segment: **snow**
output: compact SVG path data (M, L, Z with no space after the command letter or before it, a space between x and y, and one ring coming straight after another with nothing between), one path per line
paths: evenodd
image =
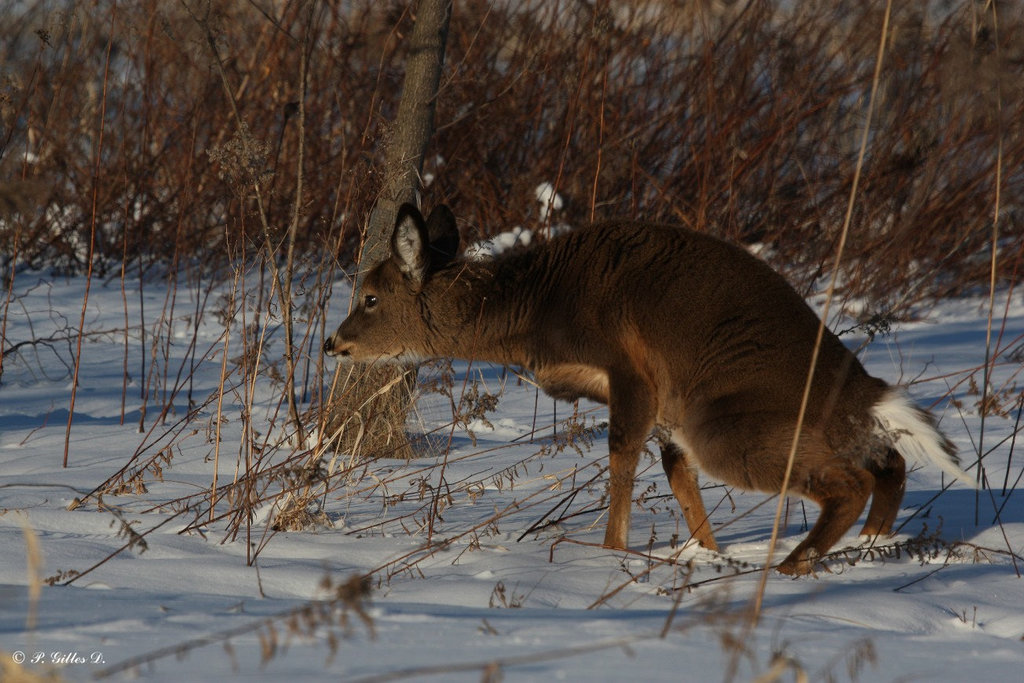
M492 259L505 252L528 247L534 239L534 231L517 225L488 239L469 245L465 251L465 257L474 260L483 260ZM553 184L546 181L541 183L535 188L534 195L539 205L539 222L542 232L546 237L551 238L571 230L570 226L564 223L550 223L551 215L564 207L564 201L561 195L556 192Z
M540 222L546 222L553 213L559 211L564 207L564 201L561 195L555 191L555 186L550 182L544 181L535 188L535 197L540 205Z
M973 477L979 448L985 455L986 490L955 485L942 493L943 472L931 467L911 472L895 539L879 539L877 550L830 561L830 571L795 580L772 573L767 578L760 621L751 629L743 616L761 579L775 505L767 496L729 490L702 478L722 555L672 542L687 533L657 462L645 457L636 486L630 552L602 549L606 410L598 405L556 403L504 368L456 363L455 400L466 381L501 397L496 411L453 426L448 398L428 391L420 400L416 429L435 430L433 454L410 462L383 459L353 467L342 455L324 509L333 526L286 532L268 531L277 510L264 500L238 535L228 533L229 519L199 520L175 501L209 491L214 475L213 448L225 320L231 321L229 359L242 355L241 326L254 321L254 311L223 312L230 284L197 307L202 288L181 286L170 316L166 289L156 282L127 282L125 301L118 281L92 283L66 469L62 465L84 280L21 271L11 292L4 349L31 340L4 356L0 399L0 679L24 656L22 671L43 674L54 669L67 680L136 677L151 681L324 679L469 681L500 673L507 680L725 680L734 666L738 681L779 670L786 681L803 672L812 680L1018 680L1024 667L1024 510L1018 489L1024 466L1014 440L1024 343L1024 306L1018 293L998 300L991 383L1006 411L980 419L974 388L982 385L987 301L950 300L868 345L862 356L872 374L909 383L915 403L933 409ZM281 392L265 372L250 386L231 360L224 393L218 480L223 485L245 468L244 396L253 391L252 426L268 446L249 455L264 469L295 455L277 411ZM133 467L151 461L143 492L85 498L134 457ZM775 561L795 546L818 511L793 500ZM332 600L353 576L369 576L367 602ZM266 364L281 356L283 332L267 320ZM340 323L349 292L337 283L328 319ZM123 421L121 404L126 352L129 378ZM850 534L838 547L861 545Z
M467 258L475 260L484 260L491 259L505 252L520 248L528 247L533 238L533 231L518 226L511 230L503 232L489 239L478 242L468 246L465 252Z

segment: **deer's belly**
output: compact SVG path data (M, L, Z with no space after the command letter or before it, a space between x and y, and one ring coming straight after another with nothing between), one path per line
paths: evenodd
M557 399L570 401L585 398L604 404L608 404L609 386L607 373L602 369L582 364L559 364L540 368L535 371L535 377L538 384L547 394Z

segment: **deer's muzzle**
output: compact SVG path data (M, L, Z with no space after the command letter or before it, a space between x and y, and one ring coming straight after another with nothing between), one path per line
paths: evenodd
M323 345L323 350L325 354L332 357L339 356L346 357L351 355L353 344L338 340L337 332L326 339Z

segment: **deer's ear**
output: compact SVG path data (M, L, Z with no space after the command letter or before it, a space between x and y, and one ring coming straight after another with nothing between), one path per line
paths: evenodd
M429 245L430 266L433 271L440 268L455 259L458 253L460 238L454 215L448 207L442 204L435 207L426 222Z
M416 284L422 284L430 262L426 227L423 217L417 208L410 204L403 204L399 209L392 238L392 255L402 273Z

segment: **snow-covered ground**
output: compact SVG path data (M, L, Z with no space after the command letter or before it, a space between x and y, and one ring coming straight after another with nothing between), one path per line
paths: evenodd
M455 400L465 387L500 396L496 410L452 429L448 398L428 391L420 401L419 427L436 430L432 455L411 462L331 463L338 476L320 502L332 525L304 531L268 532L275 510L266 502L232 535L230 517L199 521L188 507L212 487L223 340L218 296L196 303L202 288L180 284L172 310L160 284L129 282L126 302L118 281L92 283L73 419L68 430L71 383L85 282L22 271L9 294L5 350L0 401L0 679L17 671L81 680L101 675L171 681L220 679L475 680L501 674L507 680L720 680L778 673L786 681L804 671L811 680L1019 681L1024 669L1024 511L1021 447L1014 447L1024 355L1024 303L1019 292L997 300L990 385L1002 409L981 421L977 407L985 357L987 304L980 299L949 301L870 343L863 356L870 371L891 381L910 382L913 397L942 416L941 426L960 448L972 476L980 447L989 488L978 493L957 484L940 494L943 476L936 469L911 472L896 539L880 539L881 548L830 562L831 572L795 580L772 573L767 581L760 621L752 630L744 616L760 579L776 503L767 496L728 490L705 479L705 498L723 553L676 547L672 536L686 532L656 460L646 458L637 482L630 552L603 550L602 467L607 457L604 408L553 403L516 375L495 367L456 364ZM244 464L246 386L238 366L240 319L234 320L223 406L217 485L230 483ZM296 453L284 436L280 394L266 370L255 385L250 425L269 446L248 456L265 470ZM136 493L85 498L132 460L151 465ZM776 560L795 545L818 510L793 502ZM340 285L332 298L331 325L341 321L348 298ZM268 326L267 359L280 358L283 334ZM368 575L365 601L350 579ZM851 534L839 546L860 545Z

